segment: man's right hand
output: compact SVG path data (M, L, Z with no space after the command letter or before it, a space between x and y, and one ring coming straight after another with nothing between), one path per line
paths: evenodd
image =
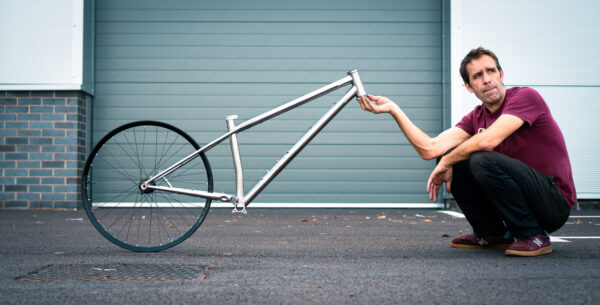
M357 98L357 100L363 110L372 112L376 114L383 113L391 113L394 109L398 108L397 104L393 102L393 101L386 97L380 96L375 96L369 95L367 96L361 96Z

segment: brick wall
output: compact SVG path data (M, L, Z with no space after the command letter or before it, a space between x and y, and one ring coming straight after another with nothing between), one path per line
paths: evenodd
M0 110L1 128L0 133L1 203L0 208L76 208L81 206L79 190L80 177L86 156L87 117L88 111L85 107L92 98L85 93L77 91L54 92L0 91Z

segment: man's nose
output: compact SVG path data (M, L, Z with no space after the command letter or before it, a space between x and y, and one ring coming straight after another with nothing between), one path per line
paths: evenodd
M489 83L491 80L491 78L489 74L487 73L483 73L483 82L485 83Z

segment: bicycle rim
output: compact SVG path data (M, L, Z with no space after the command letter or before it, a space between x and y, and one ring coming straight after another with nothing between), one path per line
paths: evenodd
M199 145L187 134L179 129L166 123L150 121L140 121L123 125L112 131L99 141L92 151L85 165L82 178L82 194L84 207L92 223L103 236L118 246L135 251L160 251L177 245L194 233L203 222L210 208L211 200L161 191L142 192L139 187L139 183L154 175L199 149ZM157 185L208 191L212 192L213 183L211 168L204 153L165 177L154 182Z

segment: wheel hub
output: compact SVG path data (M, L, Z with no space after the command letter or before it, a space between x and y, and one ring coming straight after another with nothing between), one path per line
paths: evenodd
M138 186L141 193L142 192L144 194L149 194L155 191L154 190L154 189L147 187L149 186L153 186L157 185L153 181L149 183L144 182L146 181L141 181Z

